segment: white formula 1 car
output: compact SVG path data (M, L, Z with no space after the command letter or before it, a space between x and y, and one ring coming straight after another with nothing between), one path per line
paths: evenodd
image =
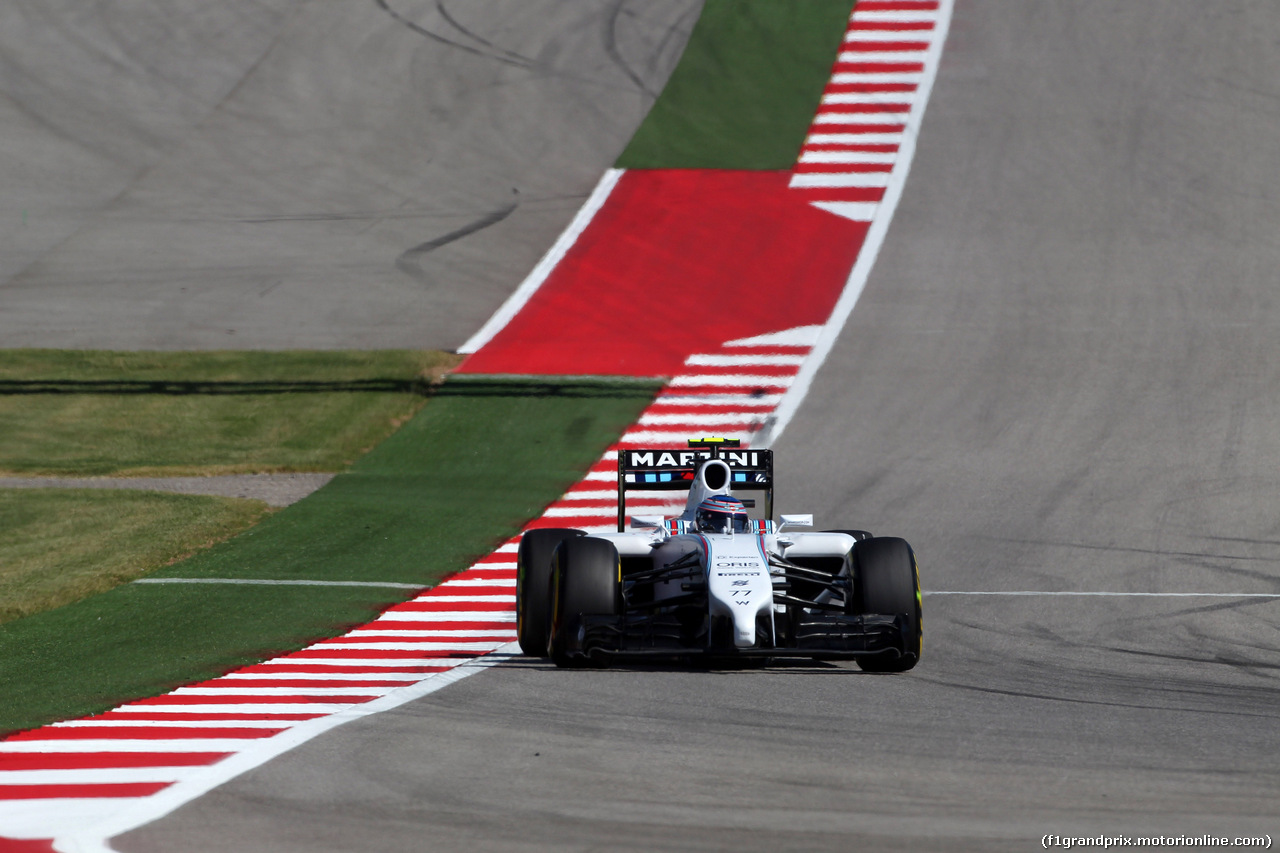
M689 441L689 450L621 450L618 471L618 532L590 534L574 529L534 529L523 534L518 551L517 612L519 643L524 654L549 657L559 666L607 665L614 660L663 657L855 659L862 670L901 673L918 663L922 645L921 601L914 552L905 540L850 530L800 532L813 524L812 515L783 515L776 532L773 523L773 456L770 450L740 449L737 442L720 439ZM628 490L688 490L684 512L675 518L635 516L625 528ZM734 492L764 491L764 519L751 519L747 511L756 502L735 497Z

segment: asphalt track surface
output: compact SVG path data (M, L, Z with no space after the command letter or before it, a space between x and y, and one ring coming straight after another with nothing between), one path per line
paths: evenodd
M960 0L905 195L865 294L796 419L778 444L782 507L817 512L820 523L908 536L918 548L925 589L1153 592L1276 592L1280 544L1274 270L1280 267L1276 117L1280 110L1280 23L1266 2L1083 2L1044 4ZM906 676L875 676L827 665L734 672L649 668L567 673L533 661L501 666L390 713L343 727L114 842L119 850L596 850L1037 849L1044 834L1273 834L1280 800L1277 603L1259 599L930 595L925 600L925 661Z
M6 0L0 7L0 274L0 346L138 349L456 348L493 313L551 245L637 128L678 58L702 4L696 0L263 0L212 3L202 0Z

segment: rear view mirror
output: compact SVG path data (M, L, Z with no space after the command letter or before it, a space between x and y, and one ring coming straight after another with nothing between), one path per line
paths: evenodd
M784 514L780 516L781 520L779 531L788 526L795 527L813 527L813 514Z

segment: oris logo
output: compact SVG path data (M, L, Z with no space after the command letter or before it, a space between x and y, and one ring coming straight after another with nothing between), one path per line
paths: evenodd
M717 568L759 568L759 562L754 560L719 560L715 563Z

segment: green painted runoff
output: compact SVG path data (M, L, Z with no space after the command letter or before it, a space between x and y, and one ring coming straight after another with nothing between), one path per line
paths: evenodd
M708 0L677 67L646 118L617 162L620 168L784 170L794 165L834 64L853 6L853 0Z
M468 565L514 534L573 484L651 401L658 388L655 383L461 378L447 380L408 424L324 488L238 536L153 576L383 581L428 585ZM383 588L154 584L128 584L66 606L0 625L0 732L29 728L54 720L100 712L130 699L152 695L333 636L373 618L384 607L408 597L412 591Z

